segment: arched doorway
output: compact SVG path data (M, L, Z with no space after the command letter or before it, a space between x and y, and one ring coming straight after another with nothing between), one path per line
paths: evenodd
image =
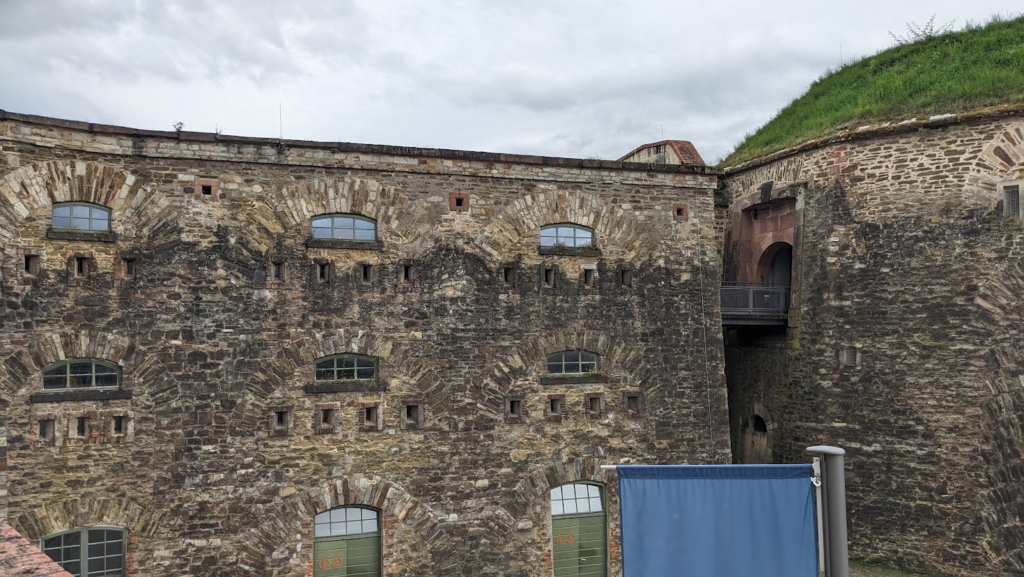
M771 447L770 448L768 425L764 418L758 414L754 414L747 419L741 430L739 446L739 463L744 464L766 464L772 462Z
M758 262L757 273L758 281L763 284L775 285L789 287L792 283L792 245L785 242L777 242L765 249Z
M552 542L553 577L605 577L607 573L607 526L603 490L599 484L576 482L556 487L551 490Z
M314 520L314 558L313 577L338 577L359 575L365 577L381 577L381 538L380 515L378 510L359 506L343 506L319 513Z

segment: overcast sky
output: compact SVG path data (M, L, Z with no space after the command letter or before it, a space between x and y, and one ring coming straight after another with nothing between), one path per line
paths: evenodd
M234 0L0 0L0 108L10 111L165 131L180 120L190 130L246 135L336 141L614 159L643 143L669 138L691 140L709 164L725 155L743 138L807 88L810 82L844 59L872 54L893 44L888 32L904 33L906 22L924 23L936 13L936 23L986 21L992 14L1020 14L1022 0L813 0L735 1L477 0Z

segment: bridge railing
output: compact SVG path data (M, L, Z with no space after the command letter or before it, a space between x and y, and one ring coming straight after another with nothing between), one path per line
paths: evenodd
M723 283L721 290L721 311L723 315L779 315L788 313L790 302L790 287L782 285L746 284L734 283Z

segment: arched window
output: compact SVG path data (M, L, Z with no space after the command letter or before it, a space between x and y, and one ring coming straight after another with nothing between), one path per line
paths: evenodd
M327 239L346 240L362 242L374 242L376 238L376 222L372 219L354 214L330 214L314 217L311 222L312 228L312 235L314 239Z
M541 227L541 247L553 247L557 246L577 248L582 247L590 247L594 246L594 234L592 229L580 225L572 224L554 224Z
M379 511L370 508L354 506L347 506L329 510L316 515L314 525L314 577L336 577L356 575L370 577L381 575L381 532Z
M573 576L605 576L607 572L606 516L602 489L599 485L587 483L572 483L551 489L552 543L554 577Z
M67 202L53 205L51 226L55 230L60 230L103 233L110 232L110 209L100 205L80 202Z
M377 374L377 363L376 358L359 355L347 354L324 357L315 362L315 381L320 382L344 380L363 380L374 379Z
M547 371L549 375L594 373L598 371L598 355L589 352L576 350L571 350L551 354L547 356Z
M119 366L111 362L91 359L70 359L46 366L43 373L43 388L48 390L63 389L96 388L115 388L121 385L121 370Z
M123 577L125 573L125 532L122 528L110 527L85 527L47 536L42 539L42 550L46 554L64 569L76 577Z

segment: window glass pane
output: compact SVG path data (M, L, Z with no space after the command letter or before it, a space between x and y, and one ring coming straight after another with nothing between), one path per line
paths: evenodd
M563 487L563 499L571 499L575 498L575 485L567 485Z
M63 535L64 541L63 545L66 547L73 545L78 547L81 543L81 533L77 531ZM80 556L76 553L73 558L77 558Z
M105 561L103 557L95 559L90 559L88 562L88 568L90 577L94 575L102 575L102 573L105 569Z
M565 353L563 358L567 362L576 362L580 360L580 355L578 351L570 351Z
M377 519L377 512L369 509L362 509L362 519L366 520L369 519Z
M314 227L312 230L312 234L314 238L331 238L331 228L324 228Z
M597 512L602 510L600 498L593 498L593 497L589 499L590 503L590 511Z
M68 217L63 217L55 216L53 219L53 227L58 229L65 228L70 228L71 224L71 219Z
M563 501L564 511L565 514L573 514L577 513L576 502L575 500L567 500Z
M577 513L586 513L590 512L589 504L589 500L585 499L581 499L575 501L577 505Z
M551 502L552 514L555 515L559 515L563 514L563 510L562 501L558 500L554 500Z
M346 520L350 521L357 520L361 519L361 514L359 508L347 508L345 510L346 516Z
M600 491L598 487L594 485L589 485L587 486L588 490L588 493L590 497L600 497Z
M375 234L373 230L361 230L357 229L355 232L355 240L368 240L370 241L375 240Z
M120 555L122 552L122 548L123 542L118 535L113 537L108 537L112 540L107 544L106 550L108 555Z
M79 576L81 571L81 562L76 560L77 561L66 562L62 563L61 566L67 571L73 575Z
M541 246L556 246L556 238L552 236L548 237L541 237Z
M94 386L99 387L113 387L117 386L117 379L116 375L108 374L100 374L95 377L95 381Z
M339 366L349 368L355 367L356 359L351 356L346 356L339 359Z
M367 533L377 532L377 522L374 518L370 520L366 520L362 521L362 532Z
M98 231L105 231L109 230L109 225L107 220L92 219L92 223L91 230Z
M69 380L69 386L73 388L92 387L92 375L72 375Z
M340 522L346 520L346 509L342 508L338 508L331 511L330 521L335 522Z
M328 370L315 370L315 380L334 380L334 369Z
M62 375L58 376L44 376L43 383L44 389L65 388L67 387L67 379L66 375Z
M105 554L105 547L103 543L90 544L88 547L88 555L90 558L101 557Z
M547 369L549 374L557 374L562 372L562 368L561 364L557 363L549 363Z
M91 374L93 369L93 363L70 363L70 371L72 375Z
M60 217L69 218L71 214L71 206L58 206L53 208L53 217Z
M314 535L315 537L330 536L330 523L316 523L315 528Z
M89 230L89 219L74 218L72 221L72 228L82 230Z
M105 365L97 363L93 366L95 366L95 370L96 374L116 374L117 370L115 367Z
M326 360L317 362L314 366L318 369L332 369L334 366L334 359L328 359Z
M90 215L90 207L86 206L76 205L72 207L72 216L76 218L83 218L88 219Z
M356 228L358 229L371 230L375 230L375 224L369 221L357 219L355 220Z
M336 228L334 231L334 238L338 239L347 240L352 240L354 237L352 228L344 228L340 229Z
M374 378L374 370L371 368L367 369L358 369L356 378L359 379L365 380Z
M578 362L565 362L563 372L569 374L580 373L580 366Z

